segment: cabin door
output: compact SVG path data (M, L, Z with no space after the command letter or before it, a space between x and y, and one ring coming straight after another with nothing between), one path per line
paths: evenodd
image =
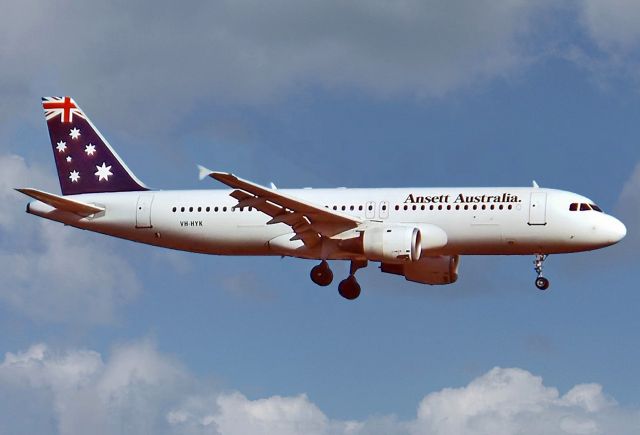
M530 199L529 216L529 225L546 225L546 212L547 192L542 192L535 191L531 193Z
M141 194L138 198L136 209L136 228L152 228L151 219L151 207L153 200L153 194L145 193L146 194Z

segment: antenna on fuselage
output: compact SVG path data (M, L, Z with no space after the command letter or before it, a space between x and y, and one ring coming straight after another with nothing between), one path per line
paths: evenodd
M534 180L532 182L532 187L535 188L539 188L539 187L538 183Z

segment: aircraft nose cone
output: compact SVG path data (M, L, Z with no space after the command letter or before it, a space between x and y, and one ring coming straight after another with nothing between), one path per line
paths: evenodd
M612 244L618 242L624 238L627 234L627 230L624 224L619 220L611 216L610 222L607 226L607 232L609 236L609 240Z

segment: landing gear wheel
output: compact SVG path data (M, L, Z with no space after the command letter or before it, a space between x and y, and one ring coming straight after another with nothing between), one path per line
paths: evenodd
M310 274L311 280L316 284L320 286L327 286L331 284L333 280L333 274L326 261L322 261L320 264L312 268Z
M543 291L548 289L548 288L550 284L548 279L544 277L540 276L536 279L535 284L538 289Z
M537 278L536 279L535 284L538 289L543 291L548 289L549 285L549 280L542 276L544 262L548 256L547 254L536 254L534 260L534 269L537 274Z
M361 288L354 275L350 275L349 277L340 282L339 287L338 285L339 294L346 299L351 300L355 300L360 294Z

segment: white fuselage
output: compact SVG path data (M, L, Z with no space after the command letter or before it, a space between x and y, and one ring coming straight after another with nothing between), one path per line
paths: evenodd
M593 203L587 198L570 192L535 188L427 188L333 189L284 189L278 191L311 203L374 223L418 225L429 224L437 226L446 233L446 245L430 252L429 255L498 255L543 253L547 254L583 251L608 246L620 240L626 232L623 224L612 216L594 210L570 211L570 203ZM93 216L85 217L55 209L39 201L32 201L27 209L30 213L77 227L147 244L200 253L227 255L284 255L304 258L351 259L359 257L352 252L344 251L331 241L324 247L306 248L300 240L290 240L295 233L284 223L266 225L271 218L258 210L246 207L242 209L233 208L238 202L229 196L230 190L192 190L103 193L75 195L70 198L104 207L105 211ZM347 238L356 233L356 229L336 238ZM429 239L429 231L424 231L423 239Z

